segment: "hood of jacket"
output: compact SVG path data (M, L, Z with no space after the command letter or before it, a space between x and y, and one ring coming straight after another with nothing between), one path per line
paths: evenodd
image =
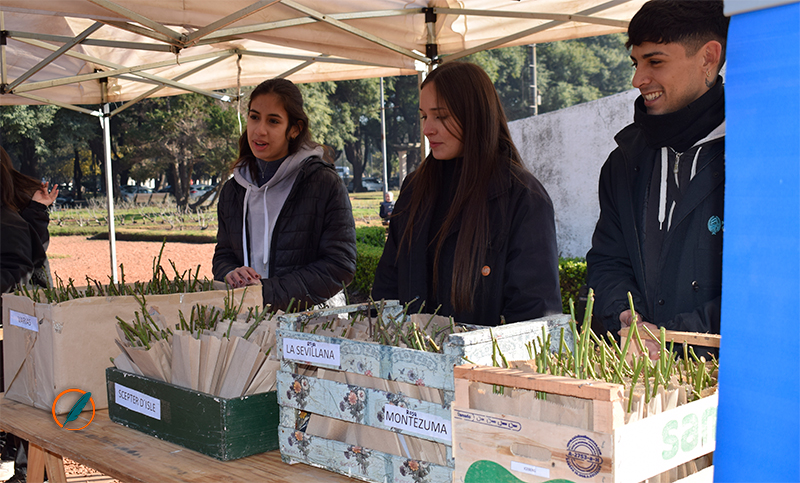
M323 150L321 146L305 145L285 159L273 177L266 183L259 187L256 180L253 180L249 169L243 165L234 169L234 180L245 189L242 226L242 243L244 251L244 263L252 268L265 279L269 277L269 262L272 233L279 215L302 166L314 157L322 158Z

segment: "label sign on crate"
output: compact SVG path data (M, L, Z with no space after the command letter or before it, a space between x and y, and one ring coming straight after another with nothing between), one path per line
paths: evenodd
M332 344L323 342L285 338L283 340L283 356L285 359L314 364L321 364L340 367L340 346L337 344Z
M39 327L37 318L35 316L19 312L13 310L9 310L9 322L10 324L18 327L36 332L38 332Z
M115 384L115 403L130 410L161 421L161 403L160 399L152 397L140 392L116 383Z
M452 441L452 435L451 422L443 418L430 414L418 411L411 410L387 403L384 407L384 425L399 429L403 429L411 432L448 441Z
M510 466L512 471L520 472L530 474L538 477L545 478L550 478L550 470L546 468L536 466L515 461L511 461Z

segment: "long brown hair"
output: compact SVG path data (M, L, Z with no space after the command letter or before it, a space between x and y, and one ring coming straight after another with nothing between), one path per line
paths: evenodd
M499 97L488 75L478 65L462 62L450 62L441 65L430 73L421 85L421 90L430 85L435 86L440 106L444 104L462 131L463 157L460 176L456 181L455 194L446 217L435 238L436 254L433 262L434 288L438 283L438 271L441 250L449 229L460 220L452 273L451 302L456 311L471 310L473 294L479 278L477 274L484 262L490 239L488 205L488 192L490 181L504 171L500 167L513 165L522 166L521 158L511 139L506 117ZM418 169L415 188L408 209L408 227L401 240L401 245L410 248L415 220L419 220L431 204L431 196L436 193L442 174L442 165L430 153Z
M275 78L264 81L258 85L250 95L248 105L248 113L254 99L262 95L273 94L279 98L288 115L288 126L285 134L289 142L289 154L293 154L299 150L301 146L311 142L311 136L308 125L308 117L304 109L304 102L302 94L296 85L287 79ZM239 138L239 156L233 167L247 165L255 179L257 177L258 169L257 161L250 148L246 129ZM289 132L295 125L299 130L298 135L293 138L289 138Z
M14 168L10 157L4 149L0 146L0 201L3 206L7 206L13 210L20 211L28 205L34 193L41 188L41 181L21 173Z

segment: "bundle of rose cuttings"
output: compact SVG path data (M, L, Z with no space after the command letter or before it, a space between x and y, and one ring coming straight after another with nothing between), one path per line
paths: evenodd
M685 342L676 347L673 341L668 343L665 328L661 328L659 334L653 334L645 325L638 326L634 319L626 337L617 342L609 331L604 338L597 336L591 329L591 317L594 295L590 289L583 323L579 330L575 320L573 304L570 300L571 314L570 328L574 336L574 351L564 343L563 329L558 344L553 344L549 334L543 330L542 335L526 344L530 357L529 361L507 361L496 347L495 366L530 370L538 373L619 384L624 386L625 398L623 402L627 415L625 420L638 419L714 394L716 390L719 365L714 356L709 360L697 356L693 348ZM644 343L640 331L646 331L649 338L660 341L656 354L651 354ZM631 295L627 294L631 311L636 314ZM545 399L549 396L539 392L538 397ZM495 392L502 392L502 388L495 387Z
M200 268L199 264L195 269L179 271L174 262L169 259L169 263L173 273L172 278L161 265L161 261L165 244L163 242L158 257L154 257L152 276L150 280L130 283L125 282L124 264L120 264L120 279L115 283L109 275L109 283L105 284L86 275L86 287L76 287L76 282L70 277L66 282L56 274L53 285L45 288L36 286L18 285L15 290L15 295L23 295L38 303L58 303L79 298L100 296L159 295L208 291L215 289L215 282L205 277L199 278Z
M244 294L238 304L230 289L221 307L194 305L188 317L179 311L178 320L167 320L153 307L148 307L144 296L136 296L142 309L135 312L133 320L128 321L117 317L118 346L122 352L112 361L118 369L156 379L201 392L225 398L233 398L275 390L276 374L280 365L275 349L276 317L279 313L256 307L243 310Z
M366 305L366 309L350 313L344 318L337 315L326 316L301 320L296 329L303 332L362 341L374 342L384 345L440 353L447 336L472 330L481 327L458 324L450 317L438 316L435 311L431 314L423 313L425 305L421 304L418 312L409 314L409 303L394 310L387 307L385 301L376 302L372 301Z

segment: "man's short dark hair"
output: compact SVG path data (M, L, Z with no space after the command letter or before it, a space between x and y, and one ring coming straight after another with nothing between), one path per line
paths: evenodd
M627 49L645 42L660 43L679 43L684 45L688 55L694 55L707 41L716 40L722 45L721 57L719 67L724 63L729 18L723 15L723 0L651 0L643 5L641 9L633 16L628 28L628 40L625 45Z

